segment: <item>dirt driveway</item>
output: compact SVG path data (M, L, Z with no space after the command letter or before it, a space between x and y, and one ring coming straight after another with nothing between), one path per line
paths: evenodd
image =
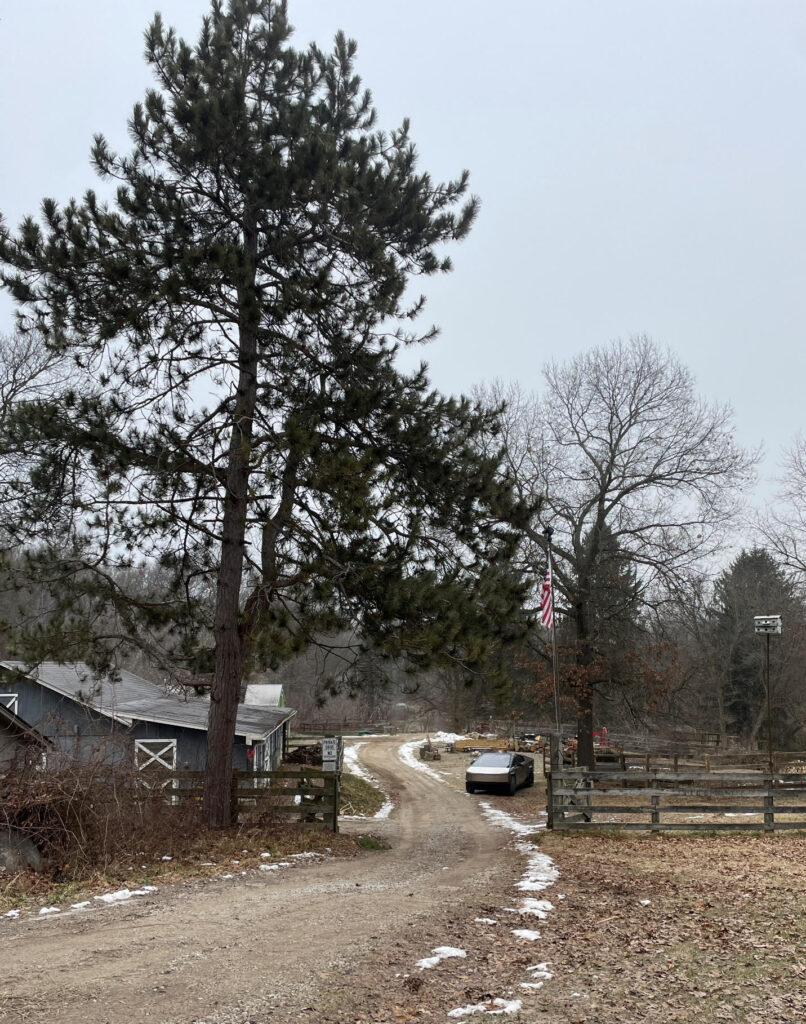
M372 823L371 830L389 842L391 849L370 852L354 860L332 860L169 888L124 904L2 924L0 1021L72 1024L128 1024L150 1020L168 1024L255 1024L304 1021L325 1022L447 1020L448 1009L518 992L526 966L538 959L532 944L512 936L511 927L534 926L534 920L500 912L515 901L513 886L524 870L524 857L512 847L510 834L490 824L480 811L479 800L461 791L461 764L441 782L400 762L398 738L369 740L360 750L361 761L379 778L396 805L390 818ZM431 970L418 970L414 964L438 946L462 947L468 957L444 960ZM489 801L513 812L537 809L535 789L511 797L493 797ZM345 827L367 831L367 823L346 822ZM475 920L504 916L499 926Z

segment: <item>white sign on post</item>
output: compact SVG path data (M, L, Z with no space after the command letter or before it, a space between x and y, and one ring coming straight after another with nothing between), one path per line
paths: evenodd
M337 771L337 766L339 741L338 737L327 737L322 739L322 767L323 771Z

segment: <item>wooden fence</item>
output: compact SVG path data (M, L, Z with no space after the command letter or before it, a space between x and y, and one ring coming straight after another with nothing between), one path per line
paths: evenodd
M398 730L398 726L387 721L370 723L361 719L348 719L323 719L311 722L294 719L291 724L293 736L306 735L320 736L354 734L358 733L387 734L395 734Z
M233 805L238 816L264 811L307 826L326 828L338 833L338 813L340 789L339 772L326 772L306 766L269 771L234 771L232 785ZM203 772L174 771L167 774L166 779L172 802L190 799L202 800Z
M783 774L745 770L700 772L659 770L608 771L604 772L564 768L547 773L547 826L556 830L614 829L653 831L758 831L771 832L787 829L806 829L806 776L803 772Z
M617 767L624 771L642 769L646 771L668 769L673 771L704 772L747 768L762 771L769 770L769 754L765 751L718 751L701 747L669 746L665 749L656 746L652 751L637 748L595 747L597 768L604 770ZM785 752L777 751L773 753L773 773L806 772L806 752L798 751ZM542 747L544 774L550 769L550 750L548 743ZM576 752L572 751L563 755L566 767L576 767Z

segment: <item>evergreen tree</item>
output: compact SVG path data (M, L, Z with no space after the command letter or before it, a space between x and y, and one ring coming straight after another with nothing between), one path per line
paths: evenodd
M477 455L476 437L494 418L466 402L433 393L423 368L406 376L394 366L397 347L433 337L411 333L424 299L406 293L411 278L450 270L440 246L466 236L477 211L466 174L443 184L418 171L407 123L388 134L375 129L375 111L354 70L356 45L339 33L333 53L292 49L285 3L267 0L215 0L193 47L155 18L146 33L146 56L159 84L132 110L130 155L116 156L98 135L91 156L101 178L118 182L114 203L104 204L93 191L63 207L46 198L41 222L31 217L0 239L4 283L54 351L70 353L87 378L58 405L42 399L18 411L11 440L39 449L45 469L36 485L62 497L58 532L41 540L28 563L61 586L64 629L82 621L84 643L99 639L88 626L92 608L114 606L124 635L141 643L150 630L172 632L171 655L190 673L213 673L204 807L208 824L225 825L230 819L231 748L239 690L252 662L272 666L307 644L318 631L350 626L393 653L426 665L437 654L480 665L496 625L517 613L519 590L503 571L518 511L498 476L498 459ZM145 559L160 565L171 585L146 601L129 596L120 572ZM208 586L215 594L212 617L206 618Z
M729 731L753 744L763 735L766 722L766 696L764 670L764 643L754 632L753 619L755 615L781 614L785 623L784 633L773 641L774 646L771 673L776 704L782 705L791 680L800 689L806 610L795 588L772 556L763 548L742 551L717 580L709 618L710 649L716 662L714 675L718 681L718 700L721 719Z

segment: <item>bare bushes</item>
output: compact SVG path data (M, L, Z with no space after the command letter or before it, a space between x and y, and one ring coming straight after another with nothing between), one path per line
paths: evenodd
M201 817L198 803L189 799L177 804L171 802L170 780L164 775L138 773L130 762L99 757L87 763L66 760L47 766L29 761L15 764L8 773L0 778L0 830L8 830L12 835L31 838L44 857L47 873L60 880L80 881L100 872L108 872L123 862L130 863L133 855L145 860L172 854L176 843L198 829Z

